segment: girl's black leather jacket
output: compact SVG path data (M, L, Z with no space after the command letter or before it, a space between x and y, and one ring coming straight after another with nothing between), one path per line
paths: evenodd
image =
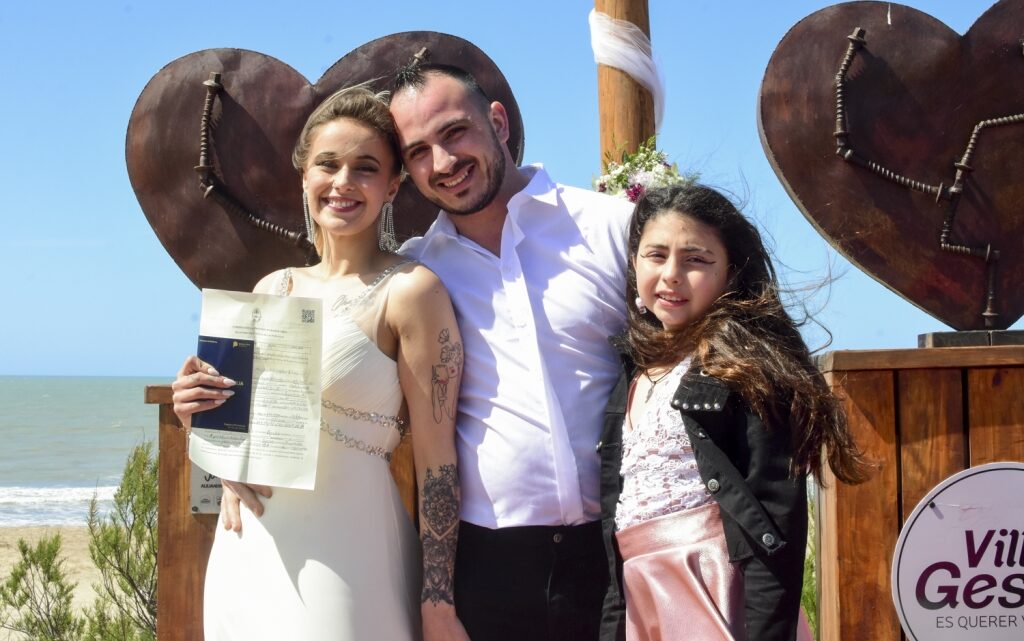
M791 641L796 635L807 532L807 502L805 477L792 477L789 472L792 449L789 429L769 430L737 393L733 392L725 382L707 375L697 367L692 367L683 378L672 399L672 407L680 411L704 484L719 505L730 559L743 567L747 638L751 641ZM602 614L601 641L620 641L624 639L625 608L621 579L622 560L614 540L616 507L621 489L622 431L630 381L635 371L627 362L608 403L601 441L596 445L601 458L601 495L602 523L611 579Z

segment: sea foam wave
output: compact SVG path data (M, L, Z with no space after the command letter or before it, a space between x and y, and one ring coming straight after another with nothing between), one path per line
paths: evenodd
M90 503L95 495L99 513L105 516L111 509L116 486L100 486L98 487L0 487L0 527L34 526L39 525L74 526L86 524Z

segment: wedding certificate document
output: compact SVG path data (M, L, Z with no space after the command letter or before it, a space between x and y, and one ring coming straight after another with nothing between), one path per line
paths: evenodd
M236 381L235 394L219 407L193 414L189 451L190 459L205 471L227 480L301 489L312 489L315 481L320 427L322 300L209 289L203 289L198 356L215 367L220 374Z

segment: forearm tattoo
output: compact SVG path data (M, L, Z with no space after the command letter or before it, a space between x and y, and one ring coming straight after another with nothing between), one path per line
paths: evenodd
M453 604L453 577L459 518L459 489L457 472L455 464L447 464L435 469L427 468L420 493L421 533L423 560L423 584L421 602L436 605L440 602Z
M463 360L463 350L460 342L451 342L449 330L445 329L440 332L437 342L441 345L440 358L440 363L433 365L431 387L432 385L432 399L434 421L440 424L446 417L454 420L456 414L458 381L461 375Z

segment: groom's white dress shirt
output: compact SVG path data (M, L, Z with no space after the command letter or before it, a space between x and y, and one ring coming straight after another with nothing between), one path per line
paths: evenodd
M599 459L595 447L601 431L605 405L619 372L618 357L607 338L625 328L626 229L633 206L628 201L552 182L541 165L521 168L530 183L509 202L498 256L457 233L449 214L442 212L424 236L409 240L401 252L424 263L441 277L452 298L463 340L465 357L457 423L457 445L463 520L484 527L578 524L599 519Z

